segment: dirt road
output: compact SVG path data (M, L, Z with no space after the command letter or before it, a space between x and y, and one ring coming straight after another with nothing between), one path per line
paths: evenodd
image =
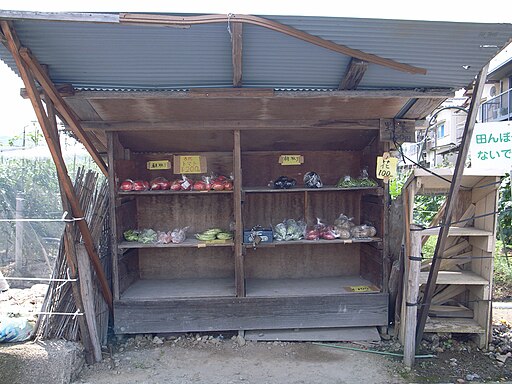
M201 383L218 384L241 383L267 384L298 383L310 384L349 383L403 383L399 373L402 368L393 361L378 355L341 350L317 346L310 343L289 343L275 342L271 343L253 342L240 343L231 339L225 340L212 339L204 341L193 338L186 340L166 340L161 344L156 344L148 339L126 344L112 354L112 358L107 357L103 363L84 369L77 383L107 383L111 384L140 383Z

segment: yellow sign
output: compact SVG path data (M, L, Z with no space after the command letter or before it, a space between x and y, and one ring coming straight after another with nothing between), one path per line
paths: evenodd
M373 291L373 289L369 286L349 286L351 287L347 287L353 292L366 292Z
M155 161L148 161L147 164L147 169L150 170L166 170L171 168L171 162L168 160L157 160Z
M279 158L279 164L283 165L284 166L289 166L300 165L304 163L304 157L301 155L281 155Z
M379 179L394 179L397 175L397 169L398 159L389 156L389 153L385 152L382 156L377 157L376 177Z
M174 173L181 174L195 174L206 173L206 159L204 156L196 155L180 155L178 156L174 156Z

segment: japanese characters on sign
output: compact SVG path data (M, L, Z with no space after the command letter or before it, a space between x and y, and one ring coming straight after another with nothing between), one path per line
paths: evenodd
M147 169L150 170L166 170L171 168L171 162L168 160L155 160L153 161L148 161L147 164Z
M174 173L179 174L198 174L207 172L206 162L206 158L204 156L196 155L181 155L177 156L174 156Z
M300 165L304 163L304 156L296 154L288 154L286 155L281 155L279 158L279 164L285 166Z
M415 120L397 119L380 119L380 141L388 141L401 143L406 142L415 142Z
M377 157L376 177L379 179L392 179L396 177L397 173L397 169L398 159L389 156L387 152L382 156Z
M471 156L471 167L481 169L510 170L512 163L512 124L509 122L493 122L491 123L477 123L475 126L470 148Z

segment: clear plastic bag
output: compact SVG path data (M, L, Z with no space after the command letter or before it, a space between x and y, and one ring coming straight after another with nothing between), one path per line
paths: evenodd
M172 243L177 244L183 243L186 239L186 233L189 228L188 225L187 227L179 228L174 229L170 234L170 239Z

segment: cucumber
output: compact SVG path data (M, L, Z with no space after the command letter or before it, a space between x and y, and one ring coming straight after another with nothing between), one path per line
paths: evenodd
M221 232L216 235L217 239L224 240L229 240L233 238L233 235L231 233L225 232Z

